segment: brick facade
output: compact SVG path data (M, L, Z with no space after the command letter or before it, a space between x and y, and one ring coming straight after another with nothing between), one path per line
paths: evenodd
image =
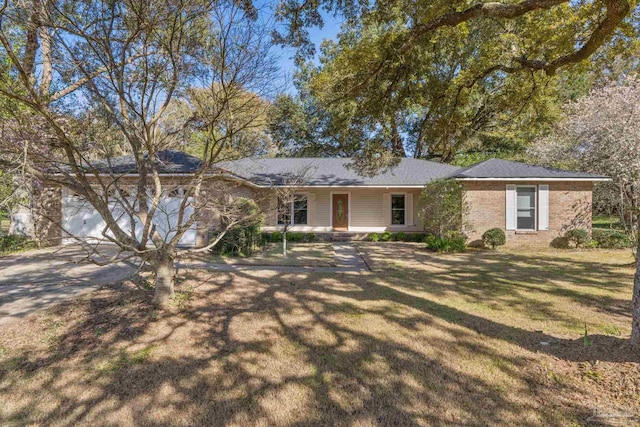
M491 228L504 229L507 236L507 246L547 246L556 238L562 236L569 228L578 228L591 229L592 182L571 181L553 182L548 181L543 183L549 185L549 229L530 232L506 231L506 181L481 181L462 181L469 210L464 219L471 229L466 231L471 243L478 242L485 231ZM274 225L275 217L272 206L275 197L269 189L258 189L227 180L212 180L204 183L203 188L202 199L211 202L219 199L222 193L230 198L243 197L254 199L267 214L266 225ZM46 197L40 198L39 209L42 214L35 225L43 244L61 244L61 232L59 223L61 219L61 189L46 189ZM201 205L197 212L197 246L205 246L208 242L210 233L220 227L220 219L215 211ZM189 179L172 177L166 179L164 183L166 188L176 185L186 185ZM509 184L524 185L542 184L543 182L530 182L508 182ZM321 214L314 222L323 220ZM371 213L380 217L380 211ZM417 207L417 195L413 201ZM135 181L128 177L132 186ZM123 185L130 184L125 181Z
M582 181L537 182L533 181L524 182L484 181L477 181L463 181L465 196L469 209L465 219L471 231L467 232L471 243L478 242L485 231L492 228L499 228L505 230L507 241L507 246L549 246L553 240L563 235L570 228L582 228L591 231L592 195L593 183ZM506 230L506 184L527 185L549 184L549 230L523 231Z

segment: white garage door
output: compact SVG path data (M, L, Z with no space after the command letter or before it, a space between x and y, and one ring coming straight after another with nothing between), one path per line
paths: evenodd
M93 242L105 240L103 233L112 236L112 232L106 229L106 223L99 213L94 209L92 205L76 195L65 190L62 199L62 221L63 227L70 235L63 236L63 244L68 244L78 242L73 236ZM178 222L179 209L182 197L167 197L162 199L154 216L153 221L160 235L168 242L175 235ZM129 232L131 222L123 207L115 203L110 204L112 214L122 229ZM194 223L184 234L179 242L179 246L196 246L196 224ZM139 219L135 218L136 238L140 240L143 226ZM193 212L193 206L187 206L185 210L185 217L183 223L189 219Z

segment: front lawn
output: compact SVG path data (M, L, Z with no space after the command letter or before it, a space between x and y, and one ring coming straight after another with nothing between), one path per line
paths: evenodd
M623 425L633 425L640 413L640 357L628 347L632 274L629 251L468 252L441 256L422 250L422 245L405 243L363 244L359 247L374 271L360 274L277 273L265 271L210 272L192 271L182 280L171 312L160 312L149 307L150 293L142 281L102 290L74 302L10 323L0 333L0 425L46 424L67 425L488 425L550 426L596 424L617 413Z
M622 225L618 216L594 216L592 220L592 224L593 228L610 229L625 229Z
M286 259L282 253L282 242L277 243L269 243L263 248L251 256L246 257L240 256L228 256L212 255L207 258L208 262L238 265L253 265L272 266L276 265L295 266L335 266L335 253L332 244L324 242L310 243L288 242L287 246L288 250Z

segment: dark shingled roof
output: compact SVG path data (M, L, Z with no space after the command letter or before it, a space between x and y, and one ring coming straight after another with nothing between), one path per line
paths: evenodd
M465 179L501 178L514 179L518 178L529 179L540 178L547 179L551 178L570 179L607 179L607 177L583 172L577 172L545 167L529 165L523 163L498 159L489 159L458 171L451 177Z
M428 161L409 158L402 158L397 166L372 177L362 177L354 170L347 167L351 162L351 158L248 158L217 164L220 168L235 176L245 179L261 186L280 185L290 182L292 178L306 170L304 185L309 186L422 186L428 182L433 180L450 176L460 169L449 165Z
M199 169L202 160L178 150L163 150L157 152L156 160L158 165L158 172L164 174L180 174L193 173ZM130 173L134 174L138 173L133 155L127 155L118 157L91 162L91 166L95 168L102 173L106 173L123 174Z
M350 167L351 158L247 158L238 160L222 162L216 165L216 171L231 175L251 182L260 186L283 185L291 182L292 178L306 170L304 186L377 186L384 187L421 186L433 180L450 178L469 179L503 178L508 179L558 179L607 179L607 177L591 174L529 165L522 163L498 159L490 159L465 168L461 168L430 161L408 158L402 158L397 166L371 177L363 177ZM156 158L159 172L163 174L187 174L196 172L203 164L200 159L177 150L163 150L158 152ZM101 173L134 174L138 172L132 154L105 160L94 161L90 164Z

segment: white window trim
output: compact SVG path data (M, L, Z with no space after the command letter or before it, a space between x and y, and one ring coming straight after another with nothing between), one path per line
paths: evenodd
M347 220L348 224L347 226L347 230L351 230L351 215L352 211L351 207L352 199L350 191L336 191L334 192L330 192L329 204L329 208L330 226L333 230L333 195L345 194L348 195L348 215Z
M276 220L276 226L287 226L285 225L293 226L308 226L309 218L309 194L311 193L305 192L300 192L293 195L295 201L295 196L305 196L307 203L307 224L294 224L294 201L289 202L289 210L290 220L289 224L283 224L279 222L279 218L280 214L279 211ZM279 201L275 202L279 204Z
M407 192L390 192L390 207L389 205L390 212L390 221L389 228L398 227L405 227L408 225L407 222ZM393 224L393 196L398 196L400 195L404 197L404 224Z
M537 185L516 185L515 194L516 197L514 213L515 217L515 227L516 225L515 231L524 232L531 232L538 231L538 216L539 206L538 197L539 191ZM534 188L535 192L534 201L535 205L534 206L534 228L530 229L524 229L518 228L518 204L517 206L518 190L520 188Z

